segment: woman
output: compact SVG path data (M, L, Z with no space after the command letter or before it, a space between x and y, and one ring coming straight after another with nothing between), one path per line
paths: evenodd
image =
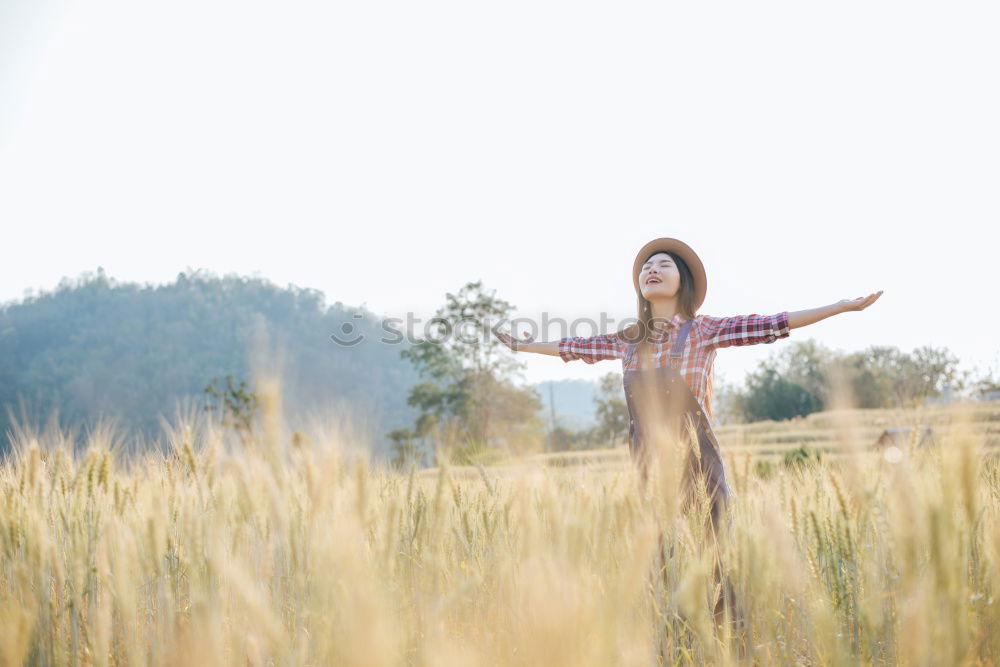
M580 359L589 364L608 359L622 359L624 385L630 418L629 449L639 465L642 479L645 483L653 454L668 451L667 441L686 435L693 436L684 469L685 504L692 502L696 485L702 485L709 499L712 534L718 529L730 495L716 438L710 424L714 358L718 348L772 343L788 336L790 331L841 313L863 310L876 301L883 291L813 309L762 316L755 314L718 318L697 313L707 294L707 276L699 256L686 244L674 238L659 238L644 245L636 255L632 275L638 301L637 322L616 333L582 337L570 337L551 342L518 340L503 332L496 335L513 350L560 356L566 362Z

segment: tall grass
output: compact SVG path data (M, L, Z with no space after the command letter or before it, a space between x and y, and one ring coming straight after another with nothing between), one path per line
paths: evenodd
M982 453L980 433L962 427L961 417L933 451L907 451L896 461L845 443L845 455L759 479L751 466L730 464L727 473L736 495L730 525L717 550L743 610L743 640L712 620L714 548L708 548L701 515L680 512L669 474L643 489L630 466L601 473L585 467L526 470L482 469L476 479L461 479L444 466L429 476L378 471L343 446L337 434L290 435L280 419L280 404L272 397L259 439L239 447L210 423L194 420L168 429L165 449L126 459L108 431L95 431L77 453L59 433L21 433L0 473L0 656L4 664L363 665L634 665L738 662L824 664L895 663L930 665L997 662L1000 651L997 588L1000 571L1000 467Z

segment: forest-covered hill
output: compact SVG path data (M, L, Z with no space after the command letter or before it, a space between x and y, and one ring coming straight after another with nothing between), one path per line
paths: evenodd
M418 379L413 367L398 356L405 343L392 345L376 342L384 333L378 316L337 302L328 307L321 292L292 286L281 288L263 279L234 276L219 277L200 271L179 274L173 283L155 286L116 282L100 271L65 280L55 289L0 306L0 432L6 433L11 424L9 410L39 425L57 410L61 424L91 425L99 415L113 417L126 429L155 436L160 430L158 415L172 416L178 399L204 400L204 389L213 377L250 378L254 358L283 368L285 410L291 415L327 410L343 402L368 427L377 452L387 451L386 431L412 422L415 413L405 402L409 389ZM362 333L365 339L351 347L334 343L331 334L353 339ZM345 323L351 326L351 336L343 336Z

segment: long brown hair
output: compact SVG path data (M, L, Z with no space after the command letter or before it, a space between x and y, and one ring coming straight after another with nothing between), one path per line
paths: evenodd
M639 341L635 351L640 363L639 368L648 367L642 362L649 359L651 355L649 338L653 330L652 323L653 318L651 302L638 294L638 305L637 322L624 328L620 333L629 342ZM680 275L680 283L677 302L680 314L690 321L696 316L695 301L695 288L693 276L686 262L680 256L670 251L658 250L653 252L645 259L644 263L657 254L663 253L669 255L677 267ZM714 379L714 365L709 370L707 381L705 403L706 414L711 419L715 419L711 409Z

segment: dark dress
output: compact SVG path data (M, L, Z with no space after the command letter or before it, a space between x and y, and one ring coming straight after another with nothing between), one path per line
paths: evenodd
M725 475L718 442L706 415L679 370L684 345L692 324L692 319L681 325L669 354L668 365L652 369L627 369L628 364L638 345L629 344L624 364L623 381L630 416L629 447L632 457L638 462L643 483L647 481L653 448L658 452L669 451L667 439L683 436L693 426L698 442L697 453L689 446L684 469L684 489L686 506L692 500L696 482L704 483L711 503L712 530L718 529L731 494ZM663 435L664 439L655 438L658 433Z
M638 463L643 484L647 482L653 451L668 453L673 450L670 440L688 433L689 437L682 485L683 509L688 509L695 497L696 484L704 484L711 506L707 529L717 537L723 524L731 492L727 483L717 439L699 403L679 371L683 349L692 323L689 319L680 328L669 354L668 365L652 369L628 370L627 365L638 344L629 345L625 359L624 385L630 417L629 446L632 456ZM713 574L717 595L713 614L718 624L728 616L738 634L744 626L744 616L741 606L736 600L736 591L716 552ZM667 557L661 540L660 562L665 564ZM694 439L691 435L697 436L697 452L693 445ZM727 528L732 520L724 522Z

